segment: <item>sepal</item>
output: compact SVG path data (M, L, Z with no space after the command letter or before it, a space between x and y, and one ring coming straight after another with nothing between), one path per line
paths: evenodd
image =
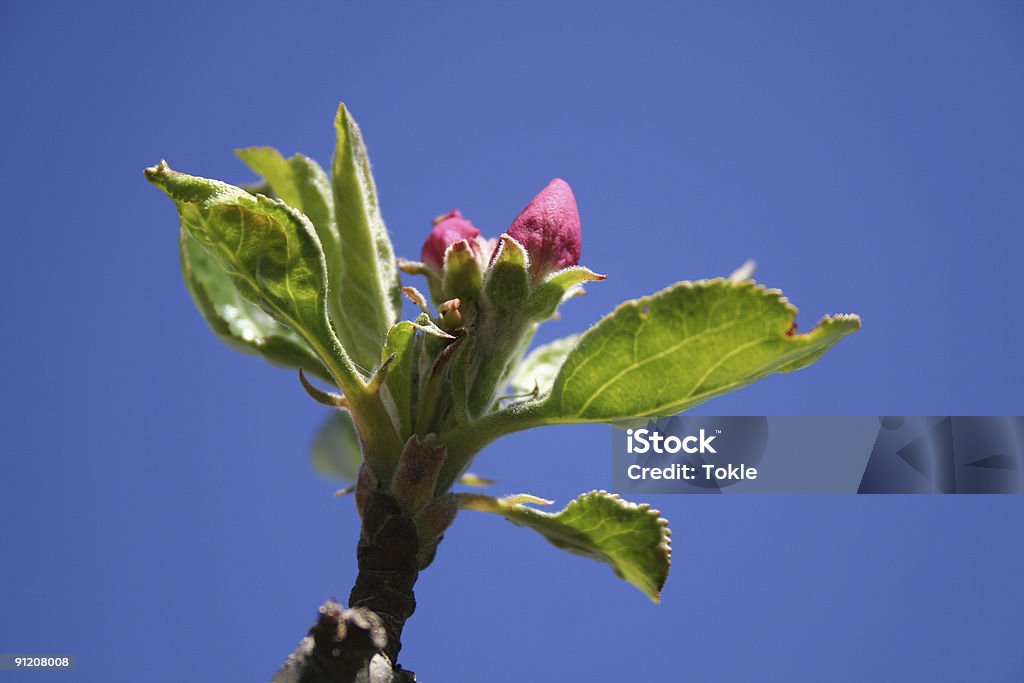
M451 245L445 253L443 283L440 299L444 300L456 298L466 301L475 301L480 297L483 275L478 254L479 249L472 246L468 240L462 240Z
M578 266L571 266L551 273L535 286L530 296L530 305L532 309L532 318L539 320L546 319L554 314L560 304L566 300L582 293L582 287L585 282L606 280L606 276L595 273L586 267Z
M422 313L412 322L413 326L423 332L439 338L451 340L457 338L450 334L436 324L427 313Z
M491 259L483 284L486 304L500 310L511 310L522 306L530 294L529 267L529 258L524 247L509 235L501 235Z

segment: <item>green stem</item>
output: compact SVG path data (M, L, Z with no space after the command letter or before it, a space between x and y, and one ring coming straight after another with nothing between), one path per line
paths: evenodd
M440 437L439 442L447 447L447 458L441 471L435 491L440 495L451 488L478 452L489 443L502 436L551 423L552 419L540 415L541 401L531 401L514 405L502 410L490 413L480 418L460 425Z
M321 359L348 401L349 409L361 439L364 456L379 481L389 482L402 449L402 441L377 392L369 390L368 386L337 339L333 339L333 349L328 350L310 335L303 335Z
M415 425L414 432L421 435L436 431L435 418L438 405L441 400L441 391L446 371L453 357L461 346L461 342L458 340L447 345L437 354L426 381L423 386L418 397L418 408Z

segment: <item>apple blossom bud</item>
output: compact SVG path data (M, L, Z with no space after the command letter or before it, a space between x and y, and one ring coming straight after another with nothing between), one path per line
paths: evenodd
M550 272L578 264L581 253L581 232L580 219L574 195L569 185L563 179L555 178L520 212L507 233L525 247L531 259L531 273L536 279Z
M465 240L469 243L472 249L476 249L476 238L480 235L480 231L455 208L451 212L435 219L433 228L422 249L421 259L424 263L438 270L443 268L445 252L454 243Z
M464 321L461 309L461 302L459 298L455 298L444 302L438 306L438 312L440 320L440 327L447 331L458 329L464 325Z

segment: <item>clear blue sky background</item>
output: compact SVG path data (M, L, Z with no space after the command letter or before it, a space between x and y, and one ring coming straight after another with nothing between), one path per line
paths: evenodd
M0 651L74 652L76 673L0 674L0 681L267 681L328 596L346 597L354 576L357 515L309 466L306 449L325 411L306 398L294 376L218 345L194 310L178 272L175 214L167 198L144 182L142 168L164 158L181 170L239 182L252 180L231 149L262 143L330 160L335 104L345 100L363 126L398 253L415 257L433 216L455 207L496 235L552 176L565 177L575 188L584 221L584 264L609 275L541 334L547 338L584 328L620 301L683 279L721 275L753 256L762 282L782 288L800 308L803 329L827 312L859 312L865 327L809 371L773 378L703 408L718 414L1021 414L1021 268L1024 203L1024 5L1018 2L722 3L230 3L180 1L172 3L5 2L0 10L0 191L3 195L3 464L0 470ZM403 660L429 680L1018 681L1024 678L1022 497L659 497L652 501L673 522L675 565L659 607L597 563L566 555L498 518L464 512L416 589L421 605L408 627ZM610 483L609 428L592 426L523 433L486 450L474 469L499 479L498 493L528 491L561 501Z

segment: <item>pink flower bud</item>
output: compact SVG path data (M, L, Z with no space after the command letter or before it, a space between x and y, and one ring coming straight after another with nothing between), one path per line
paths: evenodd
M581 253L581 232L580 219L574 195L569 185L563 179L555 178L520 212L507 233L525 247L531 259L531 270L535 277L578 264Z
M422 248L421 259L424 263L439 270L443 269L444 256L448 247L457 242L467 240L475 253L477 248L476 239L481 232L455 208L447 214L434 220L434 227Z

